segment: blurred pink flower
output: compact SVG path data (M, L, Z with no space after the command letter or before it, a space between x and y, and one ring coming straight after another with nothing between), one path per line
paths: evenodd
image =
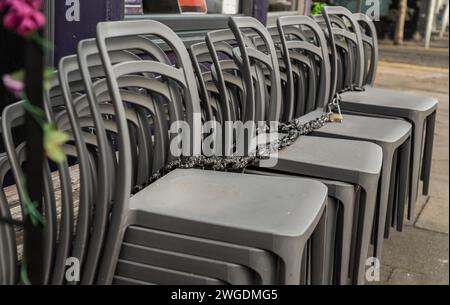
M23 81L14 79L11 75L7 74L5 74L2 79L3 79L3 83L7 90L11 92L17 98L21 98L23 94L24 90L24 85Z
M43 6L43 0L0 0L0 12L3 11L4 11L20 2L27 4L36 10L41 10Z
M0 0L0 11L5 12L3 23L4 23L4 27L14 31L21 36L26 36L39 29L45 25L46 21L44 14L41 11L43 4L43 0Z

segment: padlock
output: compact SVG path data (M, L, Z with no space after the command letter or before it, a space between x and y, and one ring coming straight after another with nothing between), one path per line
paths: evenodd
M330 122L335 123L341 123L343 122L343 118L342 114L335 113L331 113L329 117L330 121Z

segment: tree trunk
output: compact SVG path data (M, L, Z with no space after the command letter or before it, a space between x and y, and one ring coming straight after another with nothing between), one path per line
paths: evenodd
M399 45L403 44L404 34L404 28L407 10L407 0L400 0L399 3L399 12L394 39L394 44Z

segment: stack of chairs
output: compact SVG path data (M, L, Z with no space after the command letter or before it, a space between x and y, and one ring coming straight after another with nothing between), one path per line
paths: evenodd
M314 19L304 16L280 17L276 28L268 29L251 17L230 17L229 28L208 33L204 41L186 48L181 39L167 26L152 20L106 22L97 24L97 38L80 41L77 54L62 58L45 92L45 114L47 120L69 134L71 140L63 147L68 159L60 164L44 161L44 284L115 284L122 285L187 284L192 285L363 284L370 244L374 245L374 255L380 259L383 239L392 225L401 231L404 220L410 216L419 177L415 169L422 167L422 178L428 185L435 106L421 112L415 108L426 108L431 99L416 99L414 106L403 105L404 114L394 110L406 97L401 93L390 94L372 87L376 72L376 35L369 20L361 15L354 15L342 8L325 8L323 15ZM201 123L215 122L225 127L227 122L237 123L306 123L327 113L340 99L345 118L342 123L329 123L307 136L302 136L278 153L276 163L253 165L243 171L216 171L197 169L177 169L161 175L181 155L199 157L203 153L201 144L209 134L202 130ZM21 261L20 226L11 221L25 217L26 187L23 170L26 165L25 143L17 143L12 133L25 122L25 101L5 107L1 120L1 132L6 150L0 157L0 178L13 177L20 207L11 209L4 188L0 194L0 216L10 222L0 221L0 284L18 284ZM80 268L80 281L69 281L65 276L67 258L77 258ZM237 143L238 135L224 128L222 143L225 148ZM380 105L366 96L386 93L386 100ZM425 120L428 134L424 144L416 145L423 132ZM415 111L420 119L421 128L409 114ZM173 144L181 139L183 148ZM365 91L354 91L366 84Z

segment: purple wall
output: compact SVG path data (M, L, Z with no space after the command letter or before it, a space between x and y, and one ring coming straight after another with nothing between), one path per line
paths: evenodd
M265 25L267 24L267 16L269 4L269 0L254 0L253 3L253 9L252 16L259 20L259 21Z
M96 25L99 22L109 20L119 20L123 19L124 0L78 0L66 1L71 5L67 5L65 0L54 1L55 9L54 24L55 64L62 57L76 52L76 48L79 41L83 39L95 37Z

